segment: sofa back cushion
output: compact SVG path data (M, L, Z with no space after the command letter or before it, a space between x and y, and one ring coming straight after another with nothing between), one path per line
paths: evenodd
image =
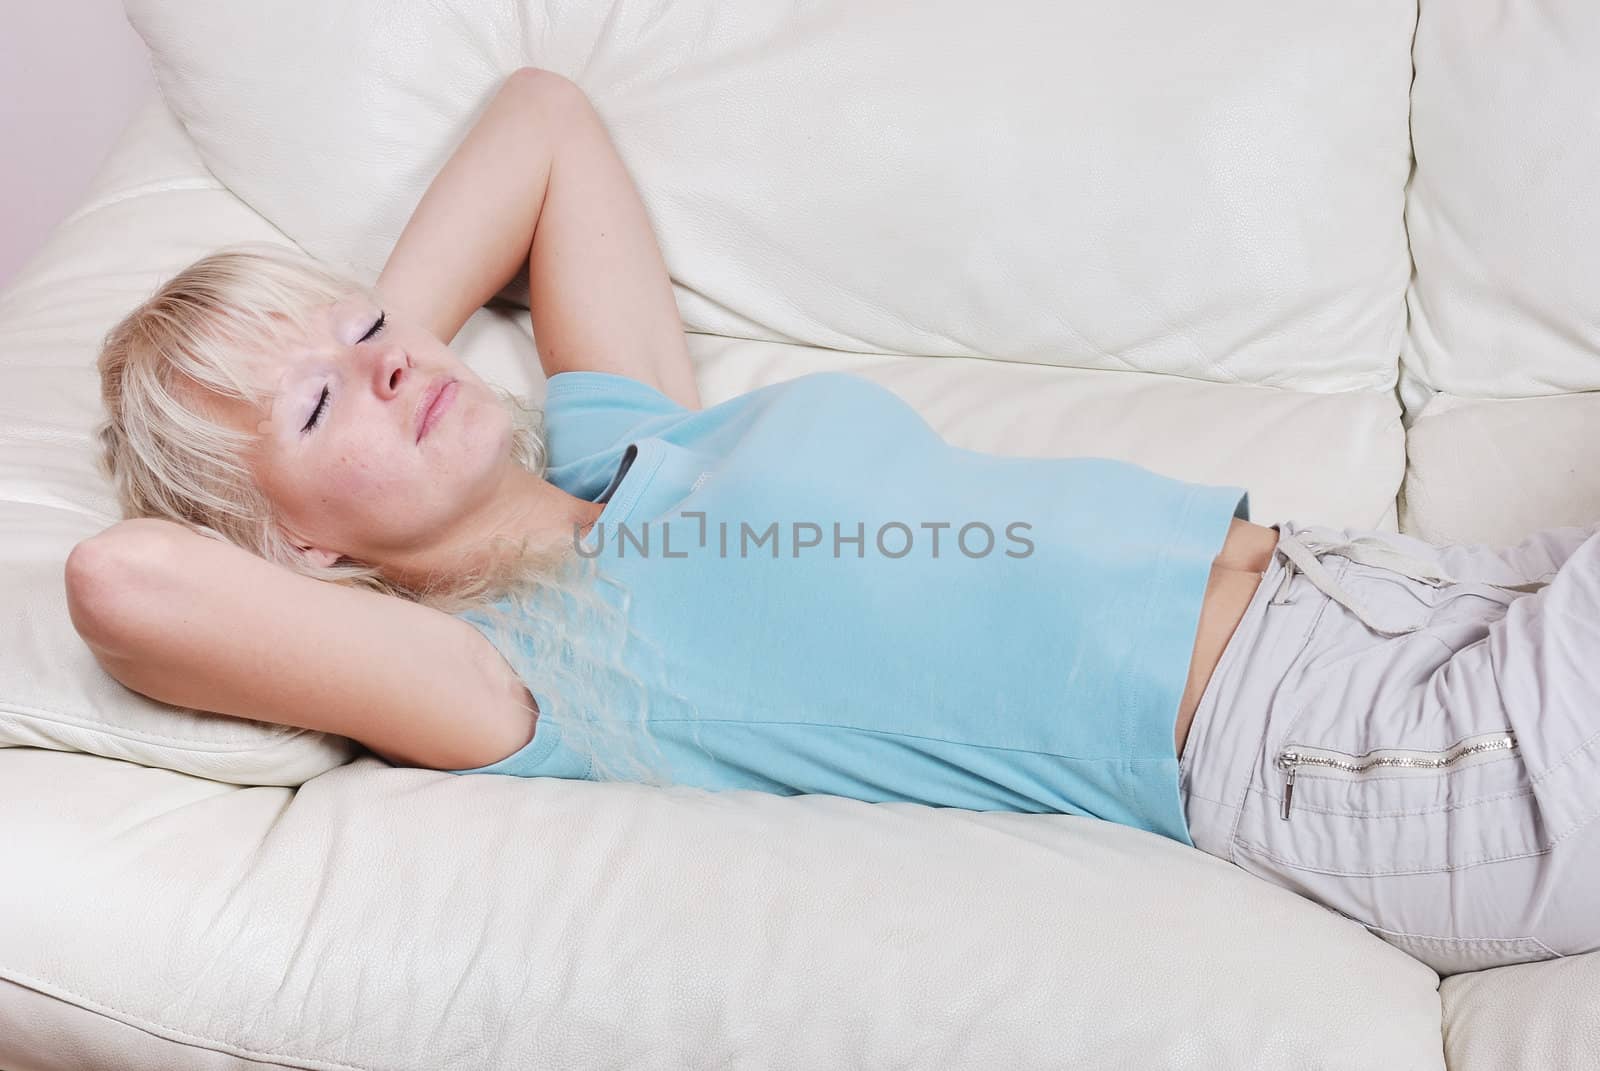
M376 276L414 206L477 112L515 67L534 64L572 78L592 99L642 193L690 330L869 352L971 356L1331 391L1393 389L1409 268L1402 212L1410 159L1407 120L1415 4L1404 0L1149 0L1105 5L1001 0L983 6L939 0L898 8L677 0L673 3L544 4L456 5L395 0L216 1L128 0L129 17L153 50L157 79L213 173L293 240L320 257Z
M1417 271L1408 296L1412 321L1404 349L1408 370L1426 389L1468 398L1525 398L1600 389L1600 86L1600 19L1591 0L1470 0L1446 5L1424 5L1417 32L1413 123L1417 171L1408 197L1407 218Z
M1423 5L1416 36L1412 124L1417 168L1408 193L1407 219L1416 269L1408 295L1410 315L1400 392L1406 411L1410 459L1400 516L1404 530L1435 541L1511 545L1539 528L1589 525L1600 519L1600 444L1591 431L1600 420L1600 155L1600 12L1591 0L1464 0Z

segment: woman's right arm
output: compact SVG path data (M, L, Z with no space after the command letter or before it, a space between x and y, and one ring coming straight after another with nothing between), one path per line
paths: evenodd
M334 733L355 739L395 764L452 770L494 763L520 749L533 736L528 691L488 639L465 621L418 603L306 578L231 545L162 519L126 520L77 545L67 560L65 580L73 624L107 672L132 690L172 705Z
M523 66L508 77L424 192L377 280L376 291L448 344L471 314L526 267L531 320L539 359L546 377L562 371L604 371L640 380L691 410L701 408L695 374L669 274L646 209L602 118L579 86L553 71Z

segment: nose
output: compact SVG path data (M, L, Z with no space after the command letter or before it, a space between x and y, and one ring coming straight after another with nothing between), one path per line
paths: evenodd
M380 398L389 399L397 396L412 367L409 355L398 345L390 344L371 347L372 374L374 391Z

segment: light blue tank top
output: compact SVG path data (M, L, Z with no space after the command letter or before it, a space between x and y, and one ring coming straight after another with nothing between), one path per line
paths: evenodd
M811 373L693 411L628 376L580 370L551 376L545 407L550 482L575 496L606 504L583 550L631 593L630 626L658 652L633 667L650 690L650 727L676 783L709 788L840 795L870 802L909 801L968 809L1076 813L1140 828L1192 845L1180 801L1174 731L1210 570L1234 518L1250 519L1246 490L1179 481L1127 462L1089 457L1036 459L990 455L949 445L895 392L849 373ZM562 741L559 726L540 718L530 743L498 763L458 772L587 778L593 764ZM547 703L535 679L526 683L543 710Z

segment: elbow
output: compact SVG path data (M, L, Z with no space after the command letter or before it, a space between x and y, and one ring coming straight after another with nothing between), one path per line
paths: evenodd
M528 66L515 69L506 79L502 91L517 96L523 107L546 123L559 125L567 120L574 108L587 106L589 102L586 94L574 81L552 70Z
M516 69L506 78L506 85L518 91L537 92L558 92L567 87L576 88L576 84L558 72L533 66L524 66Z
M69 615L75 630L97 655L125 654L162 600L163 576L171 558L169 533L163 529L169 522L147 521L124 521L75 545L65 562L64 581Z

